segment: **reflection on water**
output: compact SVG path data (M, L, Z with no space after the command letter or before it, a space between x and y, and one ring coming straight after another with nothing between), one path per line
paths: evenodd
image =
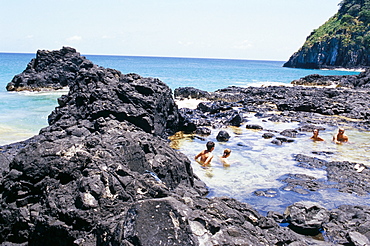
M331 142L333 135L337 132L337 128L323 125L327 129L320 131L320 136L327 141L321 142L315 142L309 139L313 133L305 132L299 132L293 143L284 143L280 146L272 144L270 139L264 139L261 135L270 129L277 137L282 130L298 128L298 123L279 123L264 121L255 117L251 114L249 118L248 124L259 124L265 129L261 131L247 129L243 126L239 127L230 127L226 129L232 138L227 142L217 142L216 137L219 130L213 129L211 135L201 139L192 135L178 134L172 141L172 147L180 150L191 159L194 171L208 186L210 190L209 196L229 196L251 204L261 212L274 211L283 212L287 206L297 201L304 200L316 201L328 208L333 208L343 204L370 204L369 196L359 196L352 194L345 194L333 189L321 190L304 195L293 192L285 191L281 189L285 184L278 180L288 173L309 175L319 179L326 179L326 172L321 169L307 169L297 166L292 154L303 154L330 161L342 161L359 162L369 166L370 156L370 132L347 128L345 133L349 136L350 143L337 145ZM204 170L194 159L195 155L204 149L207 141L214 141L216 144L214 152L214 159L210 168ZM231 155L228 159L231 163L231 167L223 167L219 158L225 148L232 149ZM260 197L253 194L256 190L263 190L271 193L274 198ZM311 152L323 152L328 154L318 155Z

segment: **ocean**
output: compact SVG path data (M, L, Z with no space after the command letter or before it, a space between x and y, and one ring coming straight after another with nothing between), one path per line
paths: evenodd
M283 212L286 206L300 200L308 200L317 201L327 208L332 208L344 204L365 204L370 205L369 197L360 197L354 194L346 194L333 190L324 190L307 194L298 194L282 190L281 178L289 172L308 174L321 179L325 179L325 172L321 170L308 170L296 166L291 154L297 153L310 154L312 150L322 150L336 152L335 156L327 158L330 160L345 160L370 163L370 155L369 132L360 132L353 128L346 132L352 139L356 139L355 143L349 146L337 146L326 141L322 143L315 143L307 140L310 136L300 135L296 142L282 147L277 147L261 139L261 133L241 128L227 128L233 139L229 142L216 145L215 155L221 155L223 148L227 147L233 150L230 159L233 163L230 168L224 168L216 160L212 168L206 170L199 167L198 163L192 162L194 171L208 186L210 190L210 196L230 196L253 205L261 212L274 211ZM195 87L203 90L212 91L230 86L288 85L291 81L314 73L324 75L337 75L358 74L358 72L350 71L295 69L282 67L284 61L271 61L189 58L115 56L86 55L87 59L100 66L119 70L123 73L136 73L142 76L158 78L164 82L173 90L179 87ZM67 90L52 92L7 92L5 88L15 75L21 73L35 54L22 54L0 53L0 145L8 144L26 139L38 133L41 128L47 126L47 117L57 105L57 98L67 93ZM186 136L176 142L176 147L191 159L204 148L205 142L199 139L195 139L190 136ZM295 128L298 123L274 123L264 122L256 118L251 113L249 121L263 125L267 129L281 130ZM257 190L267 190L275 194L275 198L258 197L252 194ZM329 140L336 129L327 125L327 130L321 133L322 137ZM218 131L213 131L207 140L215 140ZM246 148L240 147L239 142L250 147Z
M230 86L255 86L275 84L288 84L293 80L314 73L325 75L357 74L356 72L323 70L314 70L283 68L283 61L236 60L226 59L171 58L165 57L150 57L116 56L86 55L87 59L102 67L117 69L123 73L136 73L142 76L158 78L164 82L172 89L180 87L191 86L204 90L212 91ZM56 99L67 91L51 92L6 92L6 84L11 81L14 75L21 73L35 54L24 54L0 53L0 145L6 144L26 139L38 133L39 129L47 125L47 117L57 105Z

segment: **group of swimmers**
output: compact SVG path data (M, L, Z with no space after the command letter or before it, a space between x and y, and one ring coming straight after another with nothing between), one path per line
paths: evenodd
M345 143L348 142L348 137L344 132L346 131L342 128L339 128L338 131L338 133L334 135L332 141L337 144ZM314 129L313 131L313 135L310 139L314 140L315 141L325 141L324 139L318 136L319 135L319 131L318 129Z
M206 149L202 151L195 156L195 160L199 162L203 167L205 167L209 166L214 156L213 157L212 151L213 151L215 147L215 143L212 141L208 141L206 144ZM227 148L225 150L224 148L223 154L224 155L220 156L221 163L225 166L230 166L230 164L227 159L230 155L231 154L231 150Z
M215 148L215 143L212 141L208 141L206 144L206 149L202 151L195 156L195 160L200 163L203 167L205 167L209 166L214 156L213 156L212 152ZM337 144L348 142L348 136L344 134L344 129L339 127L338 132L338 133L333 136L333 142ZM231 155L231 150L227 148L224 151L222 156L220 156L221 163L225 166L230 166L230 162L226 159ZM319 130L314 128L313 132L313 136L309 139L311 139L315 141L325 141L323 138L319 137Z

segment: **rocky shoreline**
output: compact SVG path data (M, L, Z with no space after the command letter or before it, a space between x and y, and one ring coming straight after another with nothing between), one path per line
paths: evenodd
M1 147L0 202L0 245L364 245L369 244L370 232L369 228L370 206L342 206L330 211L317 204L304 201L290 205L284 214L271 211L264 217L250 205L228 197L206 198L207 187L193 172L189 158L169 146L167 137L178 131L191 132L201 135L207 134L207 127L221 128L227 125L239 126L245 121L242 112L255 112L260 117L273 121L300 121L307 127L299 130L307 131L318 122L348 124L368 130L370 113L369 102L370 93L365 89L278 87L244 88L230 87L214 92L201 91L194 88L179 88L173 93L177 99L185 98L206 99L195 109L178 109L170 88L158 79L144 78L136 74L122 74L117 70L103 68L84 60L74 49L65 48L56 52L40 52L24 74L15 77L23 89L30 83L46 88L59 86L41 85L41 80L31 81L25 78L51 78L44 73L60 71L58 76L69 85L69 93L58 100L59 106L49 115L49 126L40 130L38 135L26 141ZM296 160L304 166L327 169L328 178L332 179L334 187L342 192L370 193L370 171L366 168L361 174L351 170L352 163L342 162L329 163L307 156L297 155ZM285 181L295 193L300 189L314 189L320 186L319 181L306 177L291 177ZM35 64L45 64L37 59L50 62L39 70ZM63 58L53 59L54 54L63 54ZM76 67L75 61L82 61L85 65ZM71 72L70 65L76 69L72 76ZM287 132L288 139L295 132Z

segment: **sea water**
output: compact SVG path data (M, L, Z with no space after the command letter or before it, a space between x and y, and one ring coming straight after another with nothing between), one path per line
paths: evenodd
M293 159L292 154L302 153L310 155L312 150L323 151L334 151L335 155L323 158L331 160L347 160L365 163L369 163L369 132L363 132L353 129L348 129L347 133L351 139L356 139L352 145L338 146L330 143L331 136L336 129L329 127L319 135L330 141L316 143L308 140L309 136L300 135L295 142L276 146L261 137L261 132L248 130L243 127L226 129L233 136L229 142L216 144L215 155L221 155L223 148L227 147L233 150L230 159L233 163L228 169L217 163L217 157L211 169L202 169L196 162L192 162L194 171L208 186L210 190L210 196L229 196L251 204L263 213L269 210L282 212L285 207L295 201L304 200L310 200L317 201L329 208L338 206L342 204L369 204L369 197L340 193L335 190L323 190L304 195L288 192L281 189L283 185L281 178L288 173L302 173L324 179L326 173L322 170L309 170L298 167ZM284 61L263 61L218 59L178 58L154 57L111 56L87 55L86 58L99 66L116 69L124 73L136 73L144 77L153 77L158 78L164 82L172 89L189 86L209 91L213 91L230 86L288 85L291 81L313 73L328 75L358 74L358 72L327 70L317 70L282 68ZM7 83L17 74L21 73L35 54L16 54L0 53L0 145L8 144L14 142L24 140L38 133L41 128L47 126L47 117L57 105L57 98L68 92L66 90L51 92L7 92L5 88ZM171 143L191 159L201 150L205 148L205 141L188 136ZM281 130L295 128L297 123L281 123L263 122L249 114L249 120L261 124L267 129ZM276 194L275 198L258 197L253 194L254 191L267 189ZM215 129L206 140L214 140L217 133Z
M142 76L158 78L164 82L172 89L189 86L208 91L213 91L230 86L256 86L274 84L288 84L293 80L315 73L326 75L358 74L357 72L326 70L315 70L283 68L283 61L267 61L220 59L181 58L153 57L109 56L85 55L87 59L100 66L107 68L113 68L125 73L136 73ZM21 73L36 54L22 54L0 53L0 145L26 139L38 133L41 128L47 126L47 117L57 105L57 98L66 93L66 91L48 92L6 92L6 86L16 74Z

